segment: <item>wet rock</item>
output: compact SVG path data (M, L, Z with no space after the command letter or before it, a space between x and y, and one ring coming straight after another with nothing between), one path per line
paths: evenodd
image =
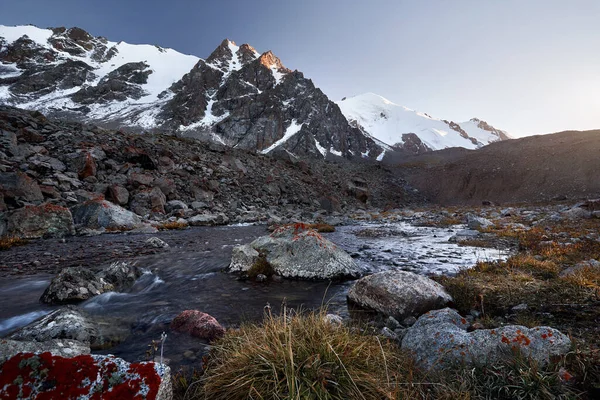
M426 277L409 272L401 271L386 271L364 277L355 282L348 292L348 299L359 306L374 310L388 316L392 316L399 321L411 316L418 316L428 311L445 307L452 299L441 285Z
M72 306L67 306L59 309L24 327L9 336L9 339L23 341L31 341L42 342L54 339L69 339L88 344L92 342L98 334L97 330L84 314Z
M476 230L470 229L464 229L466 230L461 230L459 231L454 235L447 240L450 242L455 243L459 243L465 241L476 239L482 236L482 233Z
M131 287L141 275L141 271L134 265L127 262L114 262L107 268L99 272L97 275L100 281L106 282L110 285L117 291L121 291L126 288Z
M94 273L87 269L76 267L70 267L64 269L56 276L52 280L49 286L44 292L41 297L41 302L49 304L64 304L81 302L104 292L114 290L114 286L108 282L98 277Z
M48 352L54 355L66 357L72 357L90 353L90 348L87 344L73 340L62 339L58 339L41 342L31 341L20 341L5 339L0 339L0 375L2 375L2 363L20 353L41 353ZM0 390L0 395L3 393Z
M147 247L158 248L166 248L170 246L164 241L157 237L151 237L146 240L145 243Z
M262 274L258 274L255 279L256 282L266 282L268 278L267 277L266 275Z
M417 362L426 368L443 368L448 365L462 363L480 365L497 363L516 350L520 350L524 356L531 358L542 366L548 363L551 356L564 354L570 350L571 342L569 338L557 330L549 327L541 327L529 328L511 325L493 329L482 329L467 333L468 323L454 310L446 308L441 310L430 311L419 318L413 326L408 329L402 341L402 348L413 351L415 355Z
M312 229L308 229L304 224L297 224L278 228L271 235L260 237L248 245L234 248L232 259L229 270L233 272L244 272L249 270L252 266L253 249L257 252L265 254L266 260L277 274L287 278L314 279L336 279L360 276L364 271L347 253Z
M186 310L179 314L171 323L171 328L175 331L188 333L192 336L202 339L211 340L221 337L225 334L225 329L220 325L216 319L208 314L195 310Z
M110 355L89 355L85 354L63 357L56 353L36 351L36 355L29 352L17 354L6 360L0 367L0 398L14 398L21 393L26 395L22 398L47 398L51 399L76 398L89 398L96 397L98 393L115 395L115 398L126 399L132 398L166 400L172 399L172 387L170 367L152 362L130 363Z
M485 229L490 227L494 225L491 221L485 218L479 217L472 214L467 214L467 224L469 229L476 230Z
M141 224L141 220L136 214L110 202L105 200L91 200L76 206L71 209L75 224L80 225L86 228L95 229L104 228L118 230L130 230L136 228Z
M241 245L239 246L235 246L232 251L232 259L229 268L230 271L246 271L251 268L258 259L260 253L250 245Z
M208 226L223 225L229 223L229 218L224 214L201 214L192 217L188 219L189 225L194 226Z
M39 206L27 206L13 211L8 217L7 229L9 234L23 238L62 237L74 234L73 218L69 209L51 204L46 204Z

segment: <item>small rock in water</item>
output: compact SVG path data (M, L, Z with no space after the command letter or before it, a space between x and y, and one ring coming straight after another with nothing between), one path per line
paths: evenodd
M147 247L160 248L166 248L170 246L166 243L166 242L161 239L157 237L151 237L145 241Z
M216 319L208 314L195 310L186 310L179 314L171 323L171 329L176 331L189 333L192 336L203 339L212 340L220 337L225 334L225 330Z
M258 274L255 279L257 283L258 282L263 282L267 281L267 276L263 274Z

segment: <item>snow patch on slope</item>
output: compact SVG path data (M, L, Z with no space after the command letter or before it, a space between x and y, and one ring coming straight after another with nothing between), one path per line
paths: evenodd
M275 142L267 148L259 152L265 155L280 145L286 142L293 136L301 130L304 124L298 124L297 120L292 120L291 124L286 130L283 137Z

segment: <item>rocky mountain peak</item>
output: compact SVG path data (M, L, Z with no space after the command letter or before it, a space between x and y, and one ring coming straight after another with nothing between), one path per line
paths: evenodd
M484 121L477 118L473 118L469 120L476 124L478 128L482 129L482 130L490 132L498 137L502 140L506 140L511 139L507 132L504 131L496 128Z

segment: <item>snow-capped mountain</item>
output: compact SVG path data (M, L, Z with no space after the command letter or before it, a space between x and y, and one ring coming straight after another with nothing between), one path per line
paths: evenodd
M41 111L48 115L134 130L161 130L267 154L283 152L302 157L324 158L331 155L381 160L387 151L401 150L405 152L416 153L456 146L474 148L506 137L505 133L475 119L461 124L439 120L394 104L379 96L368 94L346 99L336 104L300 72L289 70L270 50L261 54L248 44L239 46L226 39L205 59L152 45L134 45L123 42L112 42L102 37L94 37L80 28L62 28L42 29L32 26L0 26L0 103Z
M330 154L347 157L356 156L375 158L384 151L374 140L349 124L336 105L299 72L287 69L271 51L260 54L248 44L238 46L226 39L206 60L151 45L133 45L92 36L80 28L64 28L42 29L31 26L0 26L0 103L41 111L47 114L114 126L148 130L158 129L214 141L233 147L245 148L265 153L282 151L305 157L325 157Z
M505 132L497 129L480 120L474 118L469 121L458 123L434 118L425 113L415 111L406 107L394 103L378 95L371 93L366 93L337 102L342 112L350 122L366 134L372 137L389 148L403 149L412 153L416 153L453 147L461 147L469 149L475 149L493 142L510 138Z

